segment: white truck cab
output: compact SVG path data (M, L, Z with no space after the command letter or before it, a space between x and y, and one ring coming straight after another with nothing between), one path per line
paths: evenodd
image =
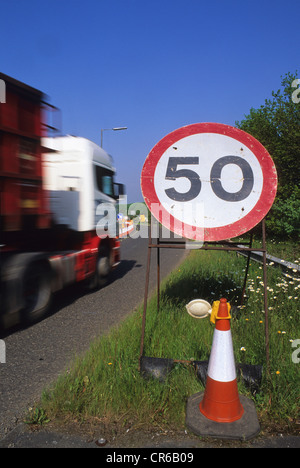
M68 135L69 136L42 138L42 146L51 150L43 154L44 160L43 164L44 170L44 189L48 191L50 206L56 224L66 226L70 229L81 232L95 230L98 221L97 216L97 206L102 203L116 204L116 199L114 191L114 180L115 170L112 157L99 146L87 139Z

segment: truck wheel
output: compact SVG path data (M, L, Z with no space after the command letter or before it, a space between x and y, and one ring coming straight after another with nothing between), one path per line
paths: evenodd
M97 287L102 288L100 287L104 287L107 283L109 274L111 270L110 261L109 250L107 249L100 249L99 254L97 261L96 268L96 277Z
M22 282L22 293L24 306L22 312L22 320L27 324L35 323L46 315L50 305L52 292L51 289L51 276L49 267L45 264L36 262L28 265L25 270Z
M96 266L95 271L91 278L85 282L85 287L90 291L96 290L103 287L107 284L109 274L111 270L109 249L103 247L99 249L99 250L96 262Z

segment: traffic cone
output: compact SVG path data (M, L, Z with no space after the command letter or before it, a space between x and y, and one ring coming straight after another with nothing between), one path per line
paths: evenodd
M207 419L217 422L224 423L230 423L238 420L242 417L244 410L239 397L237 385L236 368L234 358L230 322L229 303L223 297L220 302L217 316L215 318L215 328L213 338L212 348L208 366L206 386L203 398L199 405L200 411Z

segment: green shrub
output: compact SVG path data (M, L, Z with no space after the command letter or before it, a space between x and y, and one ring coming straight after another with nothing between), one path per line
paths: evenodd
M283 239L285 238L294 239L298 238L300 231L300 200L297 191L287 199L280 199L275 202L272 208L272 211L269 218L267 222L268 233L274 237Z

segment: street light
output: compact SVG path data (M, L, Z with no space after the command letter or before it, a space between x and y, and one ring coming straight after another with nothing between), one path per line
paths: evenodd
M115 128L105 129L101 129L101 149L103 146L103 131L112 130L112 131L127 130L127 127L113 127Z

